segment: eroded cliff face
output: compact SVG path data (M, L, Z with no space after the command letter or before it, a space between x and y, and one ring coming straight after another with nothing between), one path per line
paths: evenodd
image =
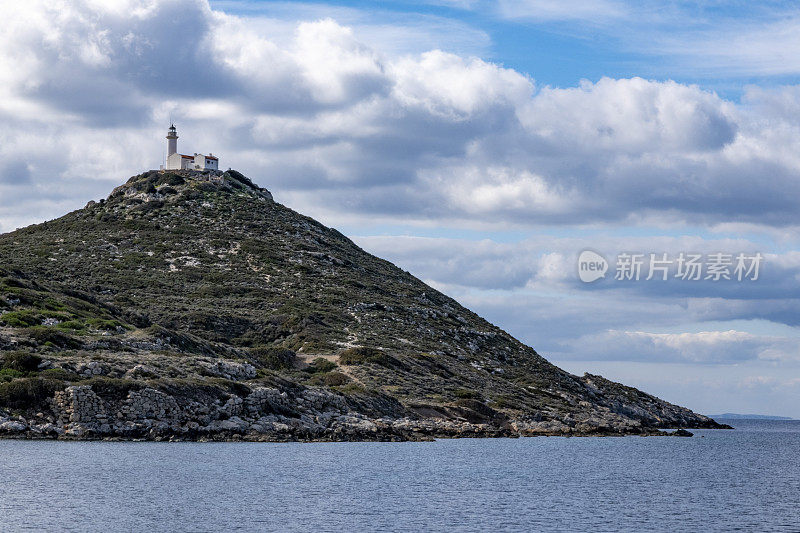
M719 427L713 420L597 376L576 377L555 367L527 346L394 265L366 253L341 234L274 202L271 194L237 172L153 171L134 177L106 198L56 220L0 236L0 434L73 438L239 438L270 440L420 439L441 436L484 436L546 434L642 434L666 427Z

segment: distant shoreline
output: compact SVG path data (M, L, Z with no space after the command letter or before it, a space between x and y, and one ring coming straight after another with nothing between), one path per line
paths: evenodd
M790 417L769 415L753 414L723 413L725 414L720 414L710 415L711 418L715 419L724 419L733 420L731 419L742 420L748 419L755 420L798 420Z

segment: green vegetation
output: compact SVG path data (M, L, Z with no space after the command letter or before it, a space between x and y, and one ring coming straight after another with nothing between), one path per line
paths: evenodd
M480 396L476 391L467 389L459 388L454 391L454 395L458 398L463 399L474 399Z
M5 353L0 356L0 383L6 383L14 380L18 378L34 375L38 372L38 366L42 360L39 356L27 352L19 351L11 351Z
M501 395L494 400L491 405L497 409L504 409L515 408L517 405L513 397L506 395Z
M343 394L348 395L366 395L371 393L362 386L354 383L351 383L340 387L339 386L337 390Z
M18 370L13 369L9 368L2 368L0 371L0 382L4 382L11 381L16 378L25 376L25 373Z
M296 355L294 351L288 349L276 347L258 347L256 348L251 348L249 352L251 360L257 367L272 370L284 370L293 368L296 360Z
M354 347L343 351L339 355L339 363L343 365L362 365L366 364L389 365L389 357L382 351L377 349L365 347Z
M42 315L36 311L25 310L21 311L10 312L0 316L0 322L10 327L20 327L18 328L34 326L40 324L43 319Z
M40 372L41 377L64 381L74 381L80 378L79 376L73 373L67 371L61 368L51 368L49 369L45 369Z
M37 370L39 365L42 361L42 358L34 354L20 351L14 351L12 352L8 352L2 355L2 369L7 370L21 372L32 372Z
M307 382L311 385L322 385L330 387L340 386L348 384L351 380L351 378L345 374L338 372L329 372L325 373L314 374L311 379Z
M81 342L73 337L54 328L43 326L35 326L24 329L24 332L27 336L35 341L38 345L56 348L66 349L70 348L74 349L82 346Z
M324 358L317 358L309 365L309 371L313 373L326 373L331 371L337 368L336 364Z
M103 397L119 399L126 397L131 390L137 390L143 388L143 383L132 380L115 378L101 377L94 377L77 382L76 385L89 385L95 393Z
M44 406L49 399L53 397L54 393L59 390L63 390L65 386L64 382L52 379L45 379L38 377L16 379L10 382L0 383L0 406L4 406L13 409L28 408Z
M158 179L155 181L155 185L160 185L177 186L184 185L185 181L183 177L177 174L168 172L161 175L157 175Z

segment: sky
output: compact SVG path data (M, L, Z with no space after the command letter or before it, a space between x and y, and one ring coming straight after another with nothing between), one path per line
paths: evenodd
M737 412L800 417L800 81L800 10L792 2L601 0L475 0L296 2L177 0L93 0L0 2L0 122L0 232L57 217L105 195L127 178L163 163L168 123L178 126L180 151L218 154L221 168L235 168L270 190L278 201L342 231L369 252L390 260L528 343L547 358L573 373L596 372L707 414ZM606 275L588 283L580 280L578 256L587 249L603 259ZM699 255L700 280L682 278L679 258ZM626 256L643 262L639 280L625 266ZM667 280L650 262L667 260Z

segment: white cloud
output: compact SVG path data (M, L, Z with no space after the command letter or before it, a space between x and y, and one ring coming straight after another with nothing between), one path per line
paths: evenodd
M734 106L695 86L687 86L670 81L657 83L639 78L616 80L604 78L595 83L583 82L579 88L561 89L546 88L531 102L523 123L532 134L555 141L562 146L571 140L577 150L605 151L634 156L650 153L668 154L677 153L684 155L719 150L734 140L737 128Z
M388 87L388 81L384 73L384 68L378 54L355 39L351 29L340 26L333 20L327 19L313 23L303 23L298 26L293 57L311 90L312 95L317 101L325 104L349 102L370 97L375 94L384 92Z
M764 244L743 239L723 238L705 238L698 236L647 236L641 237L595 232L589 236L563 237L555 238L547 235L535 236L504 243L485 239L479 241L463 238L396 236L364 236L355 238L357 242L372 253L387 258L424 277L453 285L476 288L517 289L547 279L552 285L536 287L550 289L586 289L612 291L616 289L643 294L662 294L666 296L690 296L696 299L723 296L730 299L731 286L740 299L754 298L762 300L769 295L791 298L798 296L794 286L800 274L800 252L764 253L760 265L759 278L748 285L759 288L757 294L748 293L742 283L690 282L674 279L675 264L670 265L670 280L645 282L648 272L649 254L654 253L658 259L665 253L673 263L681 253L696 253L706 256L719 252L736 256L739 252L753 257ZM610 261L611 278L615 271L617 255L623 252L644 254L640 284L615 284L612 279L588 286L580 282L577 275L577 256L585 249L597 250ZM474 272L485 272L485 278L475 277Z
M774 360L800 361L800 338L781 338L757 336L746 332L732 330L724 331L705 331L694 333L657 333L633 331L608 330L603 333L581 337L572 342L576 357L588 360L612 360L617 361L630 360L667 362L712 363L734 363L750 360Z
M357 28L358 40L389 56L400 56L408 54L417 54L436 49L468 56L483 56L489 51L492 43L487 33L474 25L452 18L391 8L382 10L382 6L372 6L368 9L361 9L321 2L311 3L286 1L252 2L244 0L212 0L212 6L217 10L238 15L247 22L246 27L255 33L270 36L270 40L282 46L291 44L298 23L329 19L335 20L342 26ZM450 2L443 0L453 7L470 9L471 0Z
M685 70L706 75L753 76L797 74L800 70L800 34L800 18L796 13L796 7L789 12L777 12L766 20L756 17L745 22L725 21L724 25L713 25L708 29L697 29L691 32L679 30L671 34L664 32L653 37L649 44L644 44L644 49L671 56L670 63L684 65Z
M400 103L410 107L420 107L435 117L441 117L446 120L465 120L500 107L516 108L528 102L533 90L532 82L519 73L473 58L468 60L452 54L436 50L424 53L418 57L405 57L394 64L393 73L396 79L394 94Z
M559 361L558 365L580 375L586 371L597 373L648 392L668 401L675 402L707 415L729 412L800 417L800 388L792 376L797 374L799 366L765 366L761 361L751 361L728 365L707 365L692 363L675 363L616 361Z
M41 185L55 178L77 180L76 167L109 181L158 164L162 150L160 130L170 117L180 123L182 143L203 143L195 149L219 152L225 164L240 168L268 186L289 192L295 204L335 222L337 216L466 222L472 226L665 222L715 225L736 222L780 227L800 224L795 206L800 200L800 127L782 111L796 109L800 93L785 88L778 94L752 90L744 104L737 106L695 86L638 79L605 79L571 88L538 88L528 76L485 61L436 50L396 56L363 43L357 30L328 19L300 22L291 37L271 35L262 22L213 11L202 0L152 1L134 9L126 3L73 3L58 10L38 0L12 12L0 37L0 63L8 103L0 106L8 127L0 154L6 161L36 162L30 167L12 164L2 182L26 179ZM56 215L31 205L29 220ZM125 140L125 145L102 144L104 137ZM24 136L38 137L38 142L21 142Z
M626 17L629 10L624 2L608 0L501 0L498 3L498 11L502 17L513 19L523 19L542 22L555 21L572 21L579 20L591 23L599 23Z

